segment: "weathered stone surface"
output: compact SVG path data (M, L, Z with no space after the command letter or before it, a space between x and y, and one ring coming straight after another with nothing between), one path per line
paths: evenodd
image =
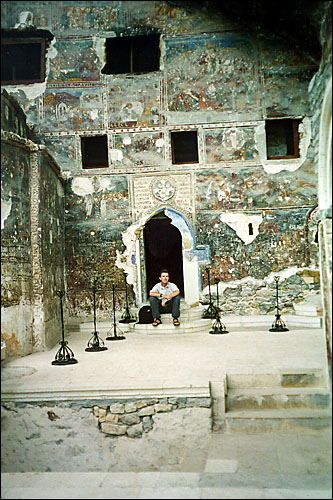
M147 402L143 400L139 401L136 404L137 409L140 409L145 407L148 406Z
M143 433L142 427L142 423L139 424L135 425L134 425L127 428L127 435L132 438L137 438L142 436L142 431Z
M120 422L121 422L127 425L131 425L140 423L140 419L139 415L134 413L129 413L131 414L124 414L119 417Z
M110 412L113 413L117 413L121 414L125 412L124 404L122 403L115 403L111 405L110 406Z
M127 428L125 425L119 425L105 422L101 424L101 431L104 433L114 435L122 435L126 434Z
M153 415L155 414L155 410L154 406L148 406L146 407L141 409L138 413L139 416L146 416Z
M172 410L172 404L164 403L158 403L160 404L155 404L155 409L156 413L161 412L167 412Z
M137 403L135 402L127 402L129 403L125 403L125 412L128 413L135 412L137 409Z
M119 415L118 414L114 414L110 413L106 415L105 420L107 422L117 424L119 419Z
M143 430L145 432L149 432L153 427L153 422L151 417L147 416L145 418L144 416L142 420Z

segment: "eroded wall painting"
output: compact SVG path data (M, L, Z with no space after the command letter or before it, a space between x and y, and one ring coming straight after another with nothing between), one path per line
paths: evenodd
M255 131L254 127L236 127L230 128L216 129L205 131L206 159L206 163L214 163L223 161L246 160L253 160L258 159L258 151L256 147L255 139L254 135Z
M257 70L255 64L256 56L253 41L247 34L234 34L236 33L206 37L205 36L186 38L181 38L166 40L166 71L169 118L170 122L177 121L175 113L199 112L200 118L209 122L212 115L220 120L233 121L237 119L260 119Z

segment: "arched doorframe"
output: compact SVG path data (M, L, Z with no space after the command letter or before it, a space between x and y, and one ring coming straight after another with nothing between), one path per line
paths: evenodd
M321 292L322 298L324 326L327 344L328 361L332 363L332 277L331 273L332 261L332 76L326 86L322 104L319 135L318 181L318 194L319 216L320 221L318 229L319 251L320 270L321 280Z
M126 249L122 254L117 250L116 266L124 270L127 275L127 282L132 285L136 299L136 305L139 306L146 302L144 285L143 280L145 280L145 261L143 237L143 231L146 223L155 215L163 211L167 217L171 218L171 223L181 232L182 242L183 270L184 284L184 301L190 305L198 303L202 289L201 280L200 265L205 265L210 263L210 258L209 247L205 245L196 246L194 231L191 224L185 215L171 208L164 206L144 216L126 229L122 236Z

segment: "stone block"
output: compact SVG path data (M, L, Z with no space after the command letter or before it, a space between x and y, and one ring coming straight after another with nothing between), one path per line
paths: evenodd
M107 422L117 424L119 419L119 415L117 414L112 414L110 413L106 415L105 420Z
M142 423L136 425L134 425L127 428L127 435L132 438L137 438L142 436L143 429L142 428Z
M140 418L138 414L134 413L129 413L131 414L126 414L120 415L119 419L120 421L121 422L127 425L131 425L140 423Z
M127 426L125 425L119 425L105 422L101 424L101 431L104 433L114 435L122 435L126 434L127 428Z
M111 405L110 406L110 412L113 413L121 414L125 412L124 404L122 403L115 403Z
M155 409L156 413L161 412L167 412L172 410L172 404L164 403L158 403L160 404L155 404Z
M137 403L135 402L127 402L129 403L125 403L125 412L127 413L131 413L136 411L137 409Z
M136 401L136 405L137 409L140 409L145 407L149 405L148 404L146 401L142 400L137 402Z
M142 420L143 430L145 432L149 432L153 427L153 422L151 417L147 416L145 418L144 416Z
M154 406L148 406L146 407L141 409L138 413L139 416L148 416L153 415L155 414L155 410Z

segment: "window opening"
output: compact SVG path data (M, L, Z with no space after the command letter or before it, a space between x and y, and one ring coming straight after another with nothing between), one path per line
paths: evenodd
M279 119L275 120L267 120L265 124L266 132L267 159L274 159L299 158L299 138L298 127L301 120L293 119Z
M86 169L95 168L108 168L108 158L107 135L102 136L82 137L81 138L82 164L82 168Z
M159 70L160 51L159 47L160 35L152 34L154 35L143 35L106 38L106 63L102 71L103 74L142 73L157 71Z
M21 40L13 38L14 39L5 39L1 41L1 80L2 84L17 84L41 82L45 81L45 40L31 39L25 39Z
M197 131L184 131L180 132L171 132L172 164L192 163L198 163L198 142Z
M249 223L248 226L249 231L249 235L253 235L253 227L252 223Z

